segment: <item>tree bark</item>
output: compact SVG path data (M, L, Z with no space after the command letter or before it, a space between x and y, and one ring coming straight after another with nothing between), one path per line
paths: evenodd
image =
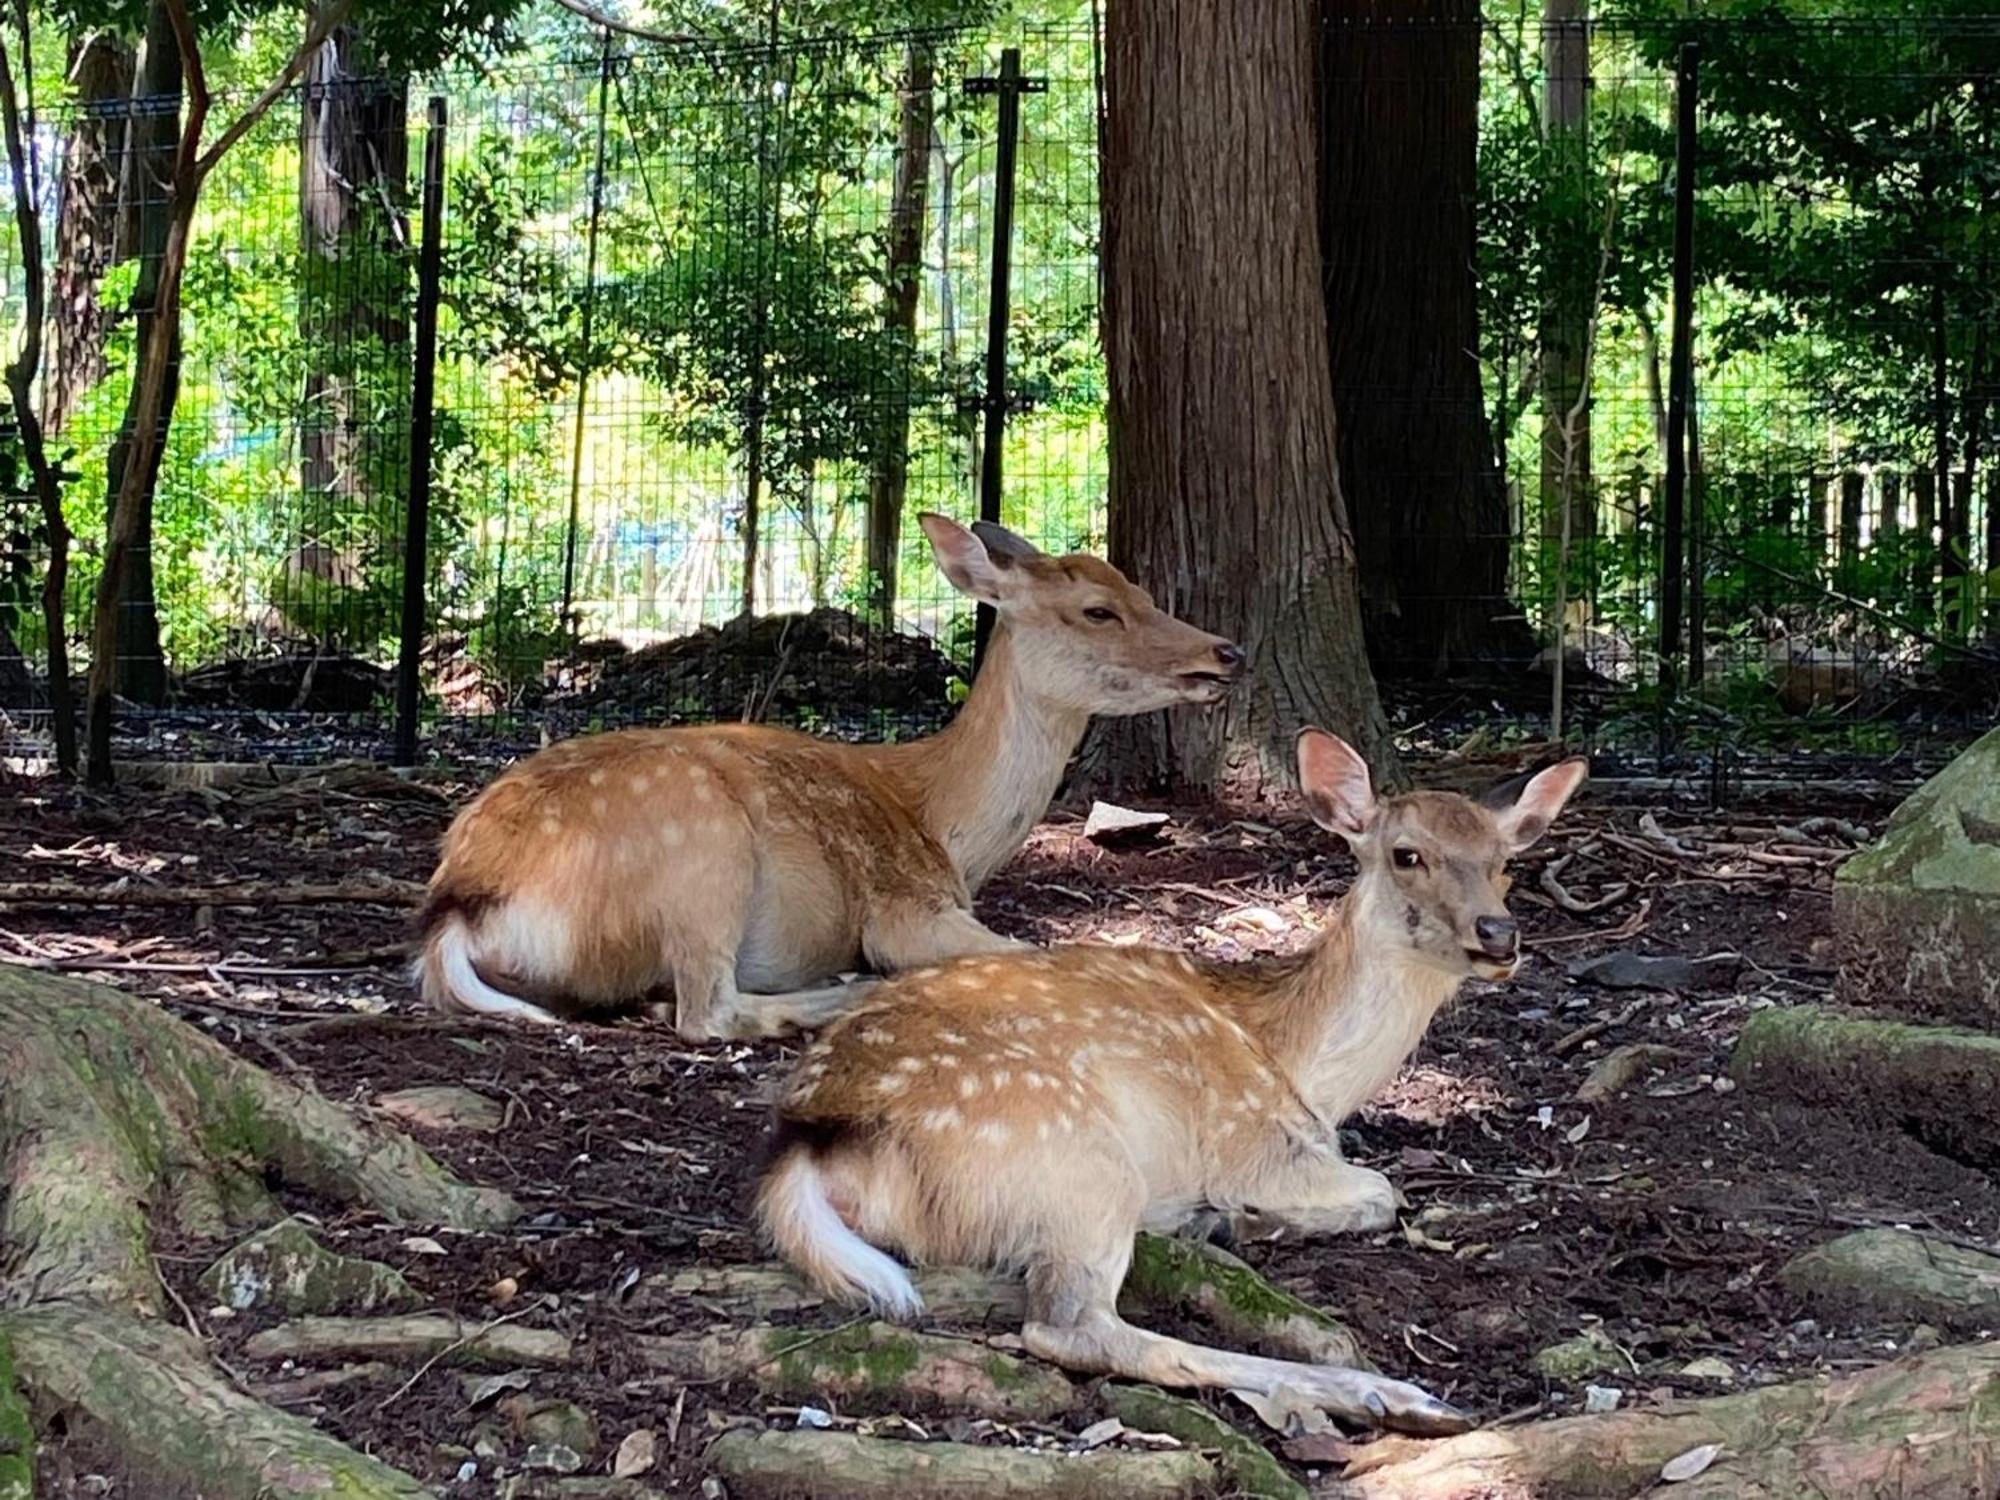
M160 639L153 562L153 502L179 385L181 346L178 312L178 267L169 274L170 243L174 237L176 156L180 144L183 60L166 4L157 0L150 6L127 145L129 185L137 227L133 253L141 263L132 305L136 313L135 375L121 427L108 456L107 508L113 533L120 531L118 508L128 500L135 512L123 526L130 540L123 546L107 544L104 579L115 602L115 635L94 644L97 652L110 651L109 690L144 705L165 702L167 675ZM161 360L164 368L150 434L138 433L148 401L142 371ZM143 456L141 473L127 477L134 451ZM96 686L92 691L92 720L99 719Z
M1354 548L1338 480L1326 309L1319 271L1313 64L1316 9L1311 0L1129 0L1108 14L1104 161L1105 342L1110 374L1111 473L1109 530L1111 558L1171 612L1236 639L1248 653L1251 672L1224 707L1117 725L1101 741L1106 781L1173 782L1197 792L1258 792L1290 781L1295 731L1316 722L1345 735L1387 778L1396 776L1393 748L1363 646Z
M69 65L78 111L65 150L56 229L56 252L51 284L51 362L46 378L43 419L48 434L60 435L84 395L106 374L105 349L114 320L98 296L103 276L117 261L121 194L120 167L130 126L135 54L131 42L110 32L96 31L71 43Z
M898 588L897 568L908 473L912 389L917 369L915 339L935 111L935 61L931 43L915 39L908 44L900 98L900 128L891 203L884 330L901 355L902 388L888 397L873 459L868 497L866 562L874 617L884 625L892 621Z
M292 625L319 641L347 641L367 648L373 633L349 608L370 559L348 547L344 518L363 516L376 548L386 555L401 532L394 512L401 502L406 454L396 450L407 405L408 316L403 302L401 265L407 245L408 151L406 82L387 77L359 25L337 27L309 62L301 112L299 200L305 275L300 322L308 363L301 410L301 479L310 521L285 572L280 608Z
M1570 547L1586 544L1597 533L1589 402L1590 326L1595 313L1599 234L1591 191L1589 137L1590 45L1588 0L1544 0L1544 53L1543 138L1551 185L1565 208L1544 251L1545 294L1541 333L1542 432L1540 454L1543 536L1547 543L1560 544L1568 512Z
M2000 1347L1988 1344L1947 1348L1831 1380L1810 1380L1644 1411L1578 1417L1427 1442L1391 1437L1372 1444L1322 1496L1338 1500L1581 1500L1590 1497L1669 1493L1679 1500L1743 1500L1755 1496L1838 1496L1845 1500L1940 1500L1988 1494L2000 1455ZM1658 1486L1662 1465L1706 1443L1723 1448L1707 1471L1678 1485Z
M1353 524L1371 661L1382 671L1433 673L1475 661L1532 658L1537 644L1506 596L1509 532L1505 490L1487 420L1480 366L1475 251L1480 33L1478 0L1373 0L1359 13L1345 0L1320 0L1323 44L1321 79L1321 214L1334 403L1339 416L1339 474Z
M1014 1500L1190 1500L1213 1493L1214 1468L1205 1457L1191 1451L1137 1452L1107 1447L1080 1454L946 1442L912 1442L835 1433L736 1430L719 1436L707 1451L706 1463L728 1482L730 1493L751 1500Z

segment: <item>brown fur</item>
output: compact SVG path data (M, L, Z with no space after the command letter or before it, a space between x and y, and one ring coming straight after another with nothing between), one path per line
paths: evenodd
M649 994L671 992L676 1026L687 1036L761 1035L824 1019L858 993L851 987L806 988L863 966L883 971L1008 945L969 915L971 892L1026 839L1092 712L1122 713L1220 697L1241 659L1231 646L1162 613L1110 566L1092 557L1047 558L995 528L993 553L961 528L926 517L952 580L1000 608L1001 626L963 713L937 737L899 746L851 746L764 726L626 730L557 744L508 771L463 811L448 833L426 907L420 978L434 1004L546 1018L542 1007L577 1014L625 1008Z
M1560 766L1499 813L1454 796L1424 792L1375 805L1357 761L1304 769L1309 806L1357 847L1362 874L1308 955L1289 963L1238 967L1198 964L1170 951L1082 947L963 958L891 980L811 1047L780 1098L779 1126L793 1138L764 1179L759 1215L784 1252L835 1295L901 1295L812 1205L823 1200L859 1239L925 1261L1024 1267L1029 1275L1031 1348L1076 1367L1183 1385L1308 1381L1336 1411L1357 1395L1351 1383L1176 1344L1121 1324L1113 1305L1139 1227L1170 1228L1208 1207L1314 1232L1380 1228L1393 1221L1395 1194L1385 1178L1340 1159L1336 1126L1395 1073L1437 1011L1469 973L1511 974L1514 948L1496 959L1478 927L1505 915L1502 866L1531 819L1544 825L1581 778L1580 764ZM1422 1392L1368 1388L1389 1404L1420 1415Z

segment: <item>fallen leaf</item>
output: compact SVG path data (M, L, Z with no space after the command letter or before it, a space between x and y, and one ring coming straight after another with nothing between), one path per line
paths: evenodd
M1709 1443L1690 1449L1667 1461L1660 1470L1660 1478L1667 1483L1683 1482L1696 1477L1706 1471L1723 1451L1721 1444Z
M1401 1223L1402 1233L1406 1242L1415 1247L1445 1253L1451 1253L1456 1249L1455 1242L1432 1237L1416 1224L1406 1220Z
M613 1463L613 1476L621 1479L637 1477L650 1471L657 1462L657 1439L654 1430L643 1428L628 1433L617 1448Z
M1280 914L1266 907L1258 906L1244 906L1232 910L1219 919L1216 925L1222 928L1247 928L1271 935L1281 935L1291 930L1293 924Z
M488 1297L494 1306L504 1308L514 1301L519 1291L519 1284L516 1278L509 1276L497 1280L489 1290Z
M1077 1447L1086 1450L1096 1448L1112 1441L1125 1432L1124 1423L1112 1416L1092 1424L1079 1433L1074 1440Z
M1113 842L1122 838L1135 839L1151 835L1168 821L1168 814L1141 812L1101 801L1094 801L1083 829L1083 837L1102 842Z
M1590 1132L1593 1117L1587 1115L1575 1125L1569 1128L1565 1133L1565 1139L1572 1144L1580 1143Z
M1286 1436L1297 1436L1334 1431L1332 1421L1326 1412L1295 1387L1281 1383L1268 1393L1236 1389L1230 1392L1252 1410L1265 1425Z
M476 1408L486 1404L505 1392L527 1390L532 1380L530 1372L517 1370L486 1377L473 1386L468 1397L469 1406Z
M435 1239L427 1236L410 1236L400 1242L403 1249L414 1254L441 1256L448 1254L444 1246Z
M1121 1441L1129 1447L1157 1450L1177 1450L1184 1446L1180 1439L1166 1433L1126 1429L1121 1435Z
M1344 1464L1354 1456L1360 1446L1348 1441L1335 1432L1309 1434L1285 1440L1280 1446L1286 1457L1300 1464Z

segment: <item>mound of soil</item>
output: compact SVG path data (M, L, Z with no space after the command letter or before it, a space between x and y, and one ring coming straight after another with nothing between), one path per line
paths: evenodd
M551 705L700 720L789 719L808 712L836 722L879 714L911 715L942 712L955 669L928 638L877 628L845 610L825 606L812 612L746 617L604 661L592 687Z
M267 712L366 713L377 706L393 688L393 673L388 669L345 654L303 655L230 659L195 668L179 679L175 691L182 702L197 707L243 709Z

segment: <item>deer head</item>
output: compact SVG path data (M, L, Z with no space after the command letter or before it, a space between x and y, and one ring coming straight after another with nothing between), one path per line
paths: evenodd
M1239 646L1172 617L1112 565L1089 555L1050 556L1002 526L982 521L968 529L940 515L927 513L919 517L943 571L956 590L993 607L1011 632L1020 680L1032 693L1073 709L1096 714L1131 715L1185 703L1210 704L1221 700L1244 670L1245 656Z
M1455 793L1421 792L1377 800L1365 760L1345 742L1321 729L1307 728L1298 739L1299 774L1305 804L1317 824L1345 839L1361 870L1350 897L1355 917L1377 941L1402 945L1412 958L1457 977L1510 978L1519 961L1519 931L1504 901L1510 884L1503 865L1542 836L1587 774L1588 761L1574 758L1502 785L1477 802Z

